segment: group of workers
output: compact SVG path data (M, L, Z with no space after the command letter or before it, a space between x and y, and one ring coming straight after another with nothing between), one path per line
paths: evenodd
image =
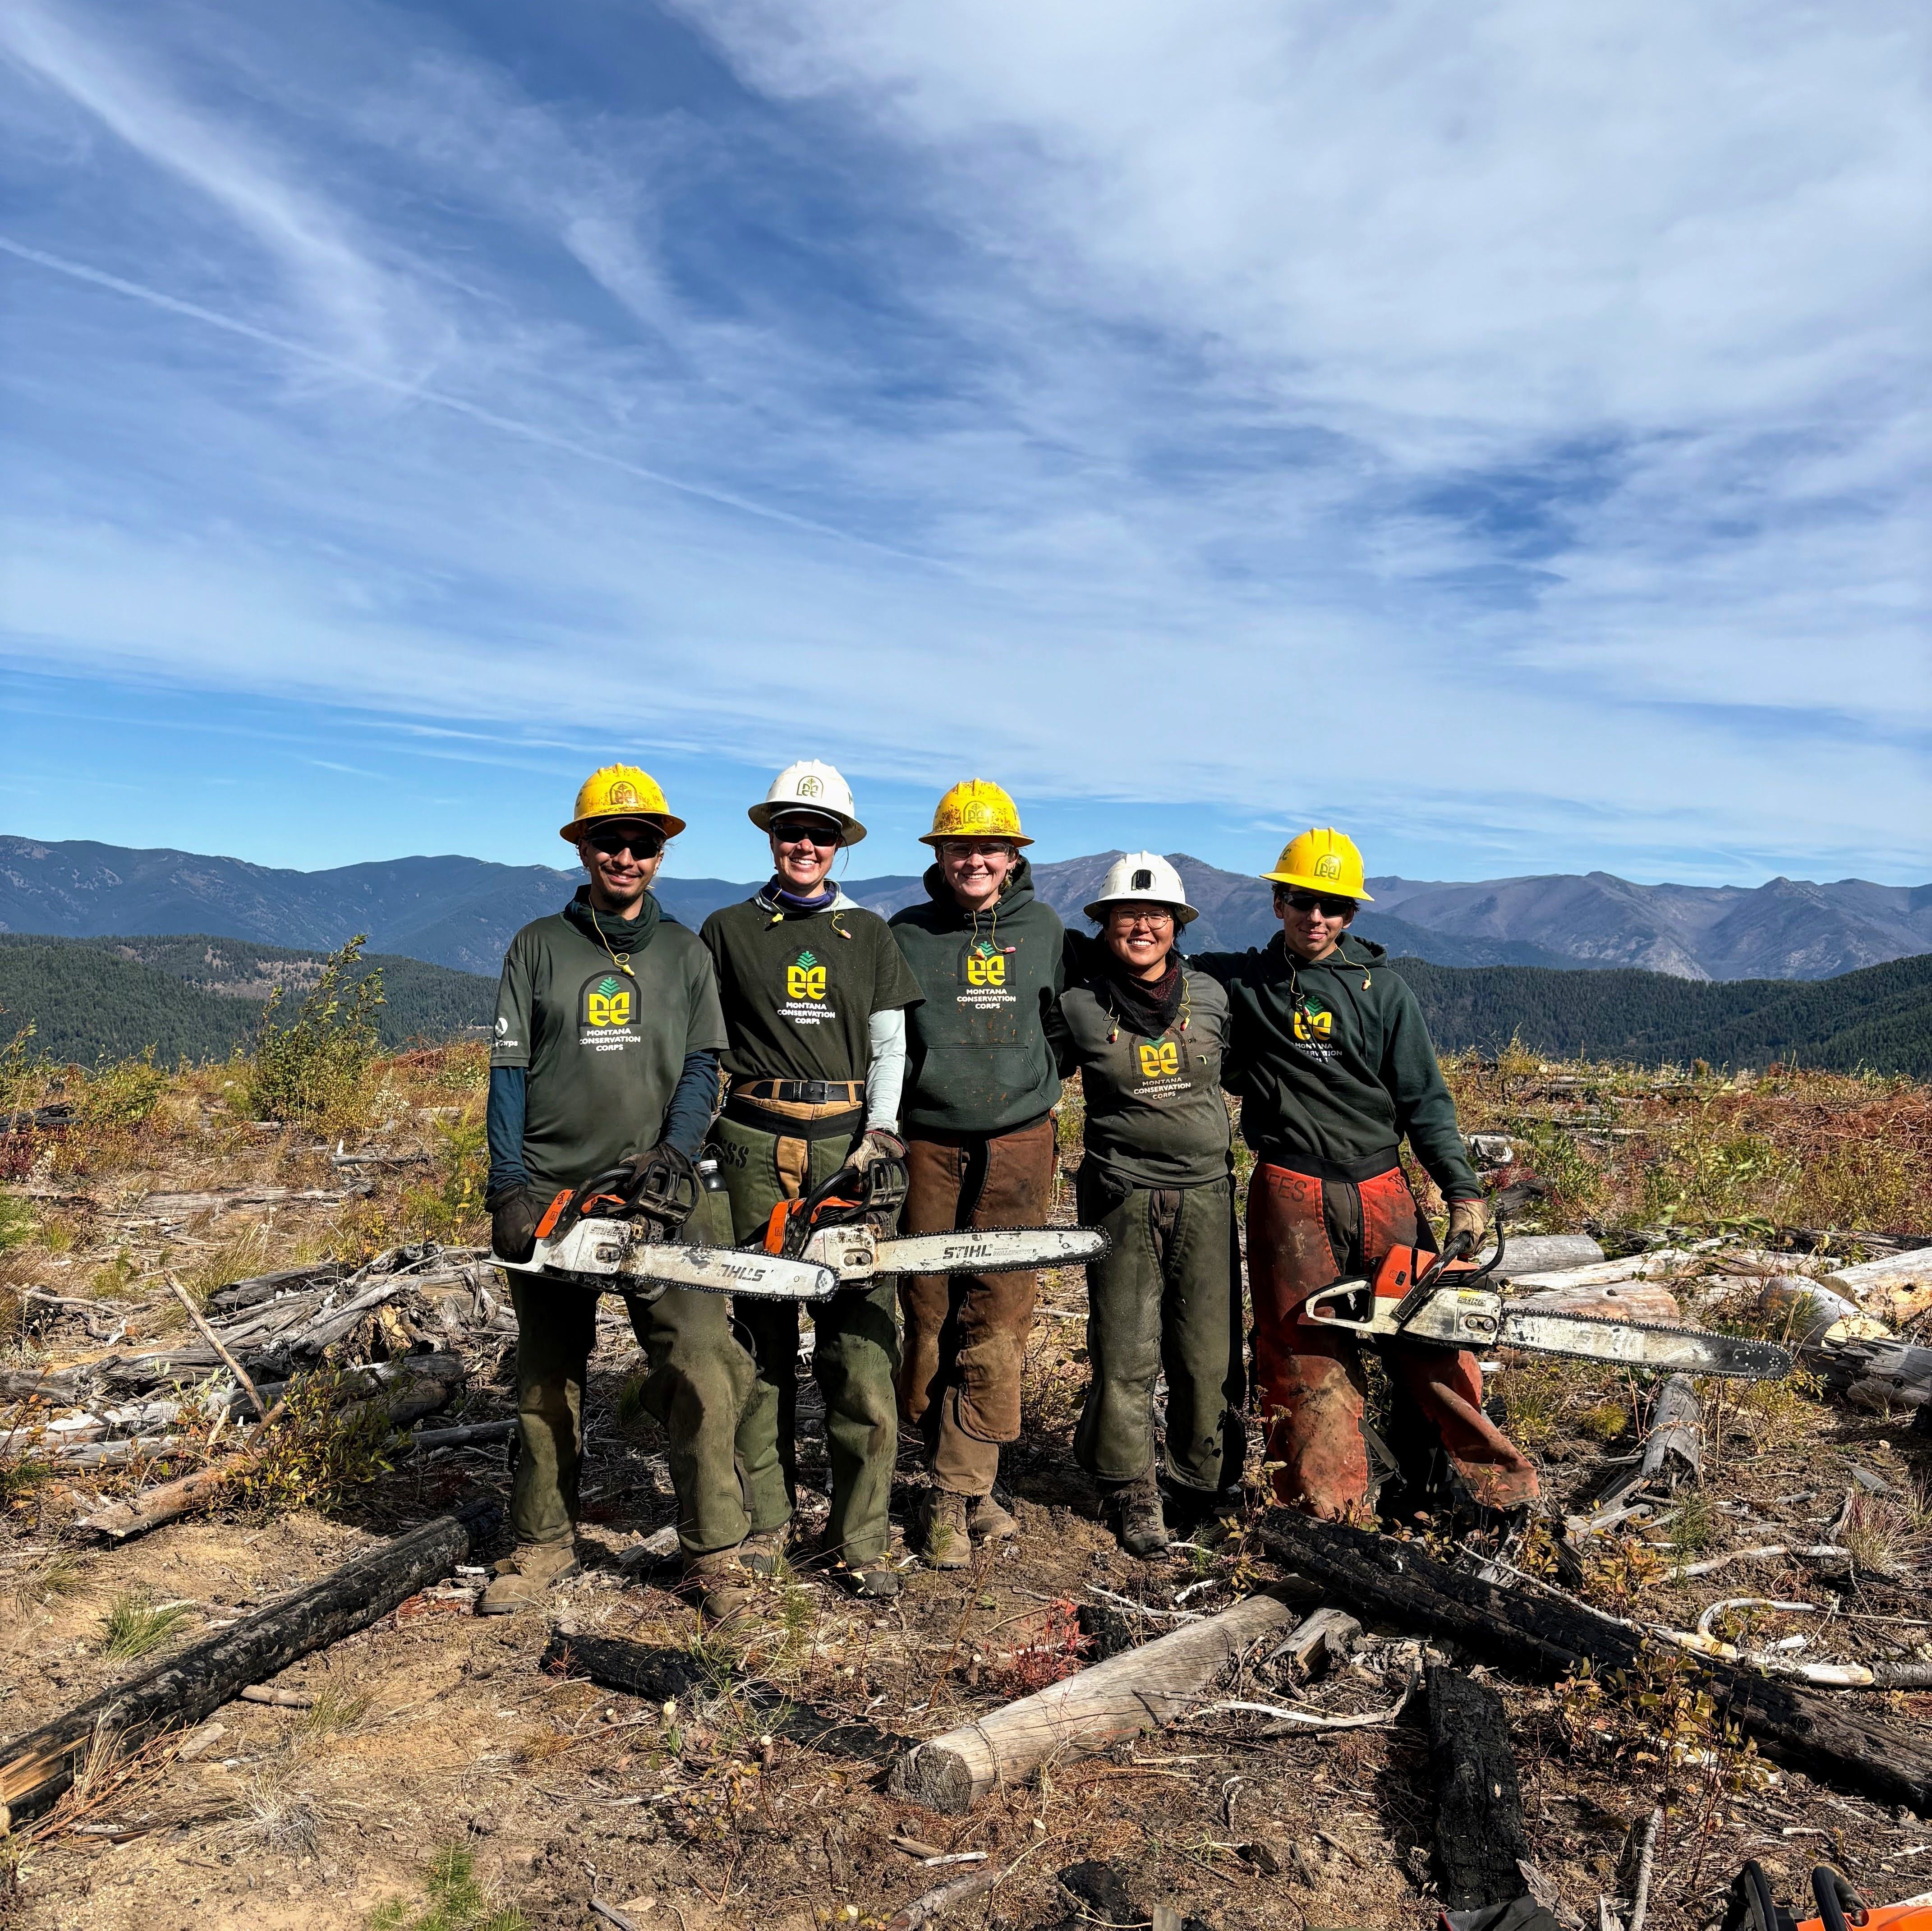
M1262 949L1185 956L1180 940L1197 913L1174 868L1148 851L1122 857L1085 910L1095 934L1070 933L1034 889L1018 809L999 786L971 778L946 791L934 814L925 899L885 920L848 898L832 876L838 854L866 836L848 784L829 764L805 760L784 770L748 816L768 838L772 874L752 898L713 912L696 934L662 914L651 888L680 820L647 772L617 764L592 775L562 831L588 875L568 905L518 932L506 957L492 1047L488 1116L493 1244L502 1259L526 1261L552 1199L598 1173L704 1162L686 1240L754 1245L782 1202L804 1199L842 1168L899 1164L904 1234L1042 1225L1052 1208L1061 1080L1078 1072L1085 1112L1076 1217L1112 1243L1088 1269L1090 1382L1073 1447L1124 1548L1151 1555L1238 1492L1246 1444L1241 1256L1227 1092L1240 1097L1242 1135L1256 1156L1246 1210L1256 1390L1274 1499L1332 1520L1362 1516L1372 1492L1365 1367L1354 1336L1303 1318L1307 1297L1346 1276L1370 1276L1392 1246L1435 1243L1398 1157L1403 1140L1448 1203L1449 1235L1482 1231L1483 1199L1417 1002L1380 947L1347 933L1366 892L1360 853L1334 829L1304 832L1267 874L1282 932ZM896 1595L888 1510L902 1428L919 1441L928 1477L911 1540L927 1565L958 1568L1018 1527L998 1489L1000 1447L1021 1436L1022 1375L1038 1276L1007 1273L879 1278L812 1303L812 1372L824 1403L831 1507L813 1555L857 1596ZM686 1594L710 1618L734 1616L788 1552L796 1498L797 1304L673 1288L629 1311L645 1362L640 1399L665 1434ZM497 1566L482 1609L514 1612L572 1572L594 1295L535 1273L508 1273L519 1327L512 1553ZM1400 1343L1384 1350L1396 1397L1387 1447L1403 1493L1507 1510L1534 1498L1534 1469L1483 1412L1479 1366L1466 1352Z

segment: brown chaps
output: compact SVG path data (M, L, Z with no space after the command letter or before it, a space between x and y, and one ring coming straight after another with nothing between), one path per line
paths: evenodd
M1433 1246L1433 1239L1400 1167L1358 1183L1263 1163L1253 1174L1247 1207L1248 1258L1254 1318L1256 1377L1277 1501L1327 1520L1349 1519L1364 1509L1369 1483L1367 1449L1362 1431L1366 1386L1358 1336L1308 1323L1300 1312L1308 1296L1344 1277L1372 1278L1380 1260L1395 1246ZM1483 1412L1480 1370L1469 1352L1395 1342L1384 1345L1382 1358L1396 1390L1392 1435L1406 1467L1412 1458L1400 1451L1429 1436L1440 1445L1472 1498L1480 1504L1503 1509L1534 1500L1538 1486L1532 1465Z
M998 1471L999 1445L1019 1436L1022 1366L1037 1294L1036 1273L906 1276L899 1286L904 1326L898 1395L903 1424L922 1437L937 1488L972 1498L989 1494ZM1008 1132L988 1135L908 1135L908 1191L901 1225L906 1235L1043 1225L1047 1216L1056 1156L1054 1124L1050 1117Z

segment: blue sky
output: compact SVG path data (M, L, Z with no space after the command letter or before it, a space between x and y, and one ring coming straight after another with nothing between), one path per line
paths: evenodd
M584 769L620 755L650 766L692 823L675 869L748 877L759 862L742 808L795 755L838 762L876 830L856 870L907 871L936 792L966 774L1007 782L1048 856L1144 843L1248 870L1308 821L1354 829L1375 871L1460 878L1600 867L1646 880L1932 877L1926 586L1930 26L1919 7L1663 4L884 4L876 0L230 5L15 0L0 15L0 831L200 849L306 868L427 850L559 862L554 829Z

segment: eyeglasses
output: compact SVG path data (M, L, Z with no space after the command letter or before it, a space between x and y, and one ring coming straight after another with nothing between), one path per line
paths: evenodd
M664 834L654 826L616 826L598 829L586 834L585 842L601 855L614 857L628 850L634 859L647 859L659 856L664 847Z
M773 837L781 844L809 844L820 849L836 849L839 843L839 833L835 827L818 822L792 820L775 823L770 827Z
M1277 908L1285 907L1304 914L1318 910L1324 917L1344 918L1357 910L1357 901L1352 898L1327 896L1300 890L1276 890L1274 898Z
M1113 922L1124 929L1144 925L1156 931L1171 928L1174 923L1173 914L1165 910L1131 912L1117 909L1112 914Z
M976 841L962 839L947 839L941 841L940 849L945 856L956 859L972 856L988 857L1004 854L1010 855L1015 848L1008 841Z

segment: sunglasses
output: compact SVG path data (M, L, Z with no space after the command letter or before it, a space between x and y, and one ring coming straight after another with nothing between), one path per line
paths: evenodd
M835 827L812 821L782 821L772 825L772 835L782 844L810 844L820 849L836 849L839 843L839 833Z
M585 841L599 854L612 857L628 851L635 859L646 859L657 856L664 850L664 835L655 827L620 826L598 829L587 834Z
M1274 895L1276 907L1284 907L1303 914L1318 910L1325 918L1342 918L1357 910L1357 902L1352 898L1326 896L1305 891L1277 891Z

